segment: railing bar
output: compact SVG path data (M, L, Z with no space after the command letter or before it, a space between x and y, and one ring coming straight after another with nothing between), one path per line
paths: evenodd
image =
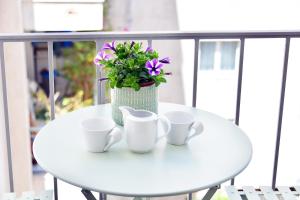
M300 37L300 31L277 31L263 32L265 31L247 32L175 32L177 31L169 32L126 32L128 33L120 32L100 32L78 33L34 33L12 34L0 34L0 40L8 42L27 41L62 41L69 40L73 41L75 40L84 41L107 40L126 40L131 39L142 40L153 39L158 40L165 39L163 40L186 39L193 39L197 38L202 39L238 39L242 37L249 38L277 38L296 37Z
M143 36L137 37L133 36L115 37L110 36L108 37L92 37L84 39L85 38L74 38L70 37L60 38L53 39L52 37L40 39L24 38L19 38L21 39L16 38L2 39L0 35L0 40L1 40L8 43L11 42L44 42L50 40L54 40L52 41L59 42L68 41L77 42L81 41L82 42L86 41L105 40L146 40L150 37ZM211 40L232 39L239 39L240 37L244 37L250 39L270 39L281 38L283 39L287 37L300 38L300 35L286 36L288 35L274 36L249 36L245 35L229 36L223 35L225 36L199 36L195 37L185 36L180 36L160 37L156 37L153 39L158 40L162 40L166 41L171 40L192 40L195 38L199 38L197 39L204 40L204 39Z
M96 83L96 104L99 105L101 100L100 101L101 97L101 93L100 95L101 89L100 83L101 85L100 78L100 70L99 66L95 65L96 69L96 81L95 79ZM99 50L100 51L101 46L100 43L101 43L100 41L96 41L96 52L97 54Z
M197 81L198 77L198 68L199 52L199 45L200 41L197 37L194 41L195 41L194 50L194 66L193 83L193 91L192 106L195 107L196 107L197 95L197 85L198 79Z
M243 69L244 53L245 39L243 36L240 40L240 46L239 59L239 63L238 80L237 87L236 106L235 123L237 125L239 125L240 111L241 93L242 87ZM234 184L235 178L231 179L231 185L235 185Z
M35 1L39 3L37 4L54 4L52 3L57 4L65 4L65 2L64 2L58 0L54 1ZM83 2L77 1L69 1L66 3L70 4L86 4L86 2L82 1ZM87 3L92 4L99 4L98 2L94 2L90 1Z
M152 39L148 39L147 42L149 47L152 47Z
M7 158L8 160L9 182L10 192L14 192L14 185L13 172L12 153L10 135L9 117L8 110L8 105L6 81L5 61L4 60L4 47L3 42L0 42L0 64L1 70L2 90L3 97L4 117L4 127L6 135Z
M50 108L50 119L53 120L55 119L55 108L54 89L54 72L55 66L53 50L53 41L49 41L47 42L48 46L48 62L49 80L49 90ZM54 199L57 200L58 200L58 193L57 182L57 178L55 177L53 178L54 190Z
M55 107L54 90L54 66L53 49L53 43L52 41L48 41L48 62L49 80L49 90L50 108L50 119L53 120L55 119Z
M237 92L236 107L235 124L239 126L240 112L241 94L242 86L243 70L244 54L244 52L245 38L241 38L240 43L240 47L239 64L238 81L237 88Z
M282 125L282 121L284 106L285 95L286 81L288 66L289 55L290 43L290 37L286 37L285 44L285 48L284 59L282 76L281 91L280 101L278 118L277 131L276 142L274 158L273 173L272 183L272 187L274 190L276 186L277 170L278 166L278 162L280 146L281 133Z
M69 37L59 38L53 39L52 37L39 39L35 38L16 38L2 39L0 35L0 40L1 40L8 43L11 42L45 42L51 40L57 42L69 41L76 42L85 42L99 40L146 40L150 37L143 36L137 37L133 36L115 37L110 36L108 37L92 37L84 39L85 38L75 38ZM286 35L276 36L245 36L241 35L233 36L229 36L223 35L225 36L199 36L195 37L185 36L180 36L160 37L156 37L153 39L158 40L162 40L166 41L171 40L194 40L194 38L198 38L202 40L206 39L208 40L212 40L212 39L216 40L227 39L238 39L242 36L246 38L253 39L266 39L270 38L272 39L279 38L283 38L287 37ZM299 36L295 35L290 37L296 38L300 38L300 34Z
M101 67L97 66L96 67L96 76L97 98L97 104L104 104L105 102L105 81L100 81L101 77L102 79L104 75L104 72ZM102 48L104 41L102 40L96 40L96 51L98 51Z

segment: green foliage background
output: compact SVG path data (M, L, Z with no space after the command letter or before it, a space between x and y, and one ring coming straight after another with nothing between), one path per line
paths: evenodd
M95 46L95 42L75 42L73 47L69 48L65 48L63 51L64 59L64 64L61 70L64 75L68 80L72 89L74 96L78 91L83 91L83 101L88 99L93 98L94 85L95 77L95 66L93 61L96 53Z

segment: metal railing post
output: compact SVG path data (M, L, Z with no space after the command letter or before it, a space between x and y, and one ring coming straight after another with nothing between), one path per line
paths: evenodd
M105 83L104 81L100 81L100 78L103 78L104 72L99 66L96 66L96 84L97 96L96 100L97 100L96 104L104 104L105 102ZM96 52L97 52L101 49L104 42L101 40L96 40Z
M152 39L148 39L147 42L148 46L151 47L152 47Z
M199 54L199 42L200 44L199 38L195 38L194 41L195 42L194 49L194 64L193 81L193 91L192 106L195 107L196 107L197 95L197 86L198 70Z
M48 62L49 80L49 90L50 108L50 119L53 120L55 119L55 107L54 90L54 65L53 50L53 43L54 42L50 41L48 43Z
M239 64L238 79L237 88L236 105L235 122L236 125L239 125L240 113L241 94L242 87L243 69L244 53L245 39L243 36L240 40L240 45L239 60ZM234 185L234 179L235 178L231 179L231 185Z
M278 118L277 131L276 142L274 158L273 172L272 183L272 188L275 189L276 185L277 172L278 164L279 153L280 145L281 133L282 125L282 121L284 105L285 95L286 81L288 66L289 55L290 43L290 37L286 37L285 42L284 61L283 66L282 79L281 88L281 92L280 101Z
M54 89L54 74L55 64L53 54L53 41L48 41L47 46L48 44L48 62L49 80L49 90L50 108L50 119L53 120L55 119L55 108ZM57 200L58 200L58 194L57 179L58 178L54 177L54 199Z
M8 110L8 105L6 81L5 63L4 58L4 47L3 42L0 41L0 65L1 71L2 89L3 101L4 121L4 128L6 136L7 157L8 162L8 166L9 184L10 192L14 192L14 184L13 173L12 154L11 144L10 135L9 119Z

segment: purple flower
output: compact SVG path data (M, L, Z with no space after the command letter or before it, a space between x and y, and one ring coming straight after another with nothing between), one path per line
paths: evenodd
M153 52L152 46L151 48L150 46L148 47L147 48L145 52L151 52L149 53Z
M163 64L158 61L157 59L152 59L154 60L147 61L146 64L146 68L147 68L150 75L159 75L162 67L163 67Z
M105 43L102 48L102 50L111 50L116 51L115 46L115 41L112 41L111 45L110 43Z
M165 57L167 58L164 58L158 61L165 64L170 64L170 60L169 57Z
M94 59L94 63L99 66L101 66L101 64L99 62L103 60L107 60L112 56L108 54L107 54L103 51L99 51L95 58Z

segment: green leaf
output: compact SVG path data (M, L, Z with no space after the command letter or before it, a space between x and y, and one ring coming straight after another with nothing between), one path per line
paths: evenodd
M135 64L134 59L130 58L132 59L128 59L127 61L127 65L128 63L129 68L133 68L134 66L134 62Z
M107 76L110 82L110 87L119 87L117 88L128 87L132 88L135 90L140 90L140 83L144 83L154 81L156 86L166 81L165 76L162 70L158 76L151 76L148 72L147 68L145 66L146 62L155 58L158 58L159 54L155 51L151 52L145 52L142 46L142 42L137 42L131 47L131 41L120 43L115 45L116 51L111 53L115 55L109 60L100 62L104 67L105 71L107 72Z

